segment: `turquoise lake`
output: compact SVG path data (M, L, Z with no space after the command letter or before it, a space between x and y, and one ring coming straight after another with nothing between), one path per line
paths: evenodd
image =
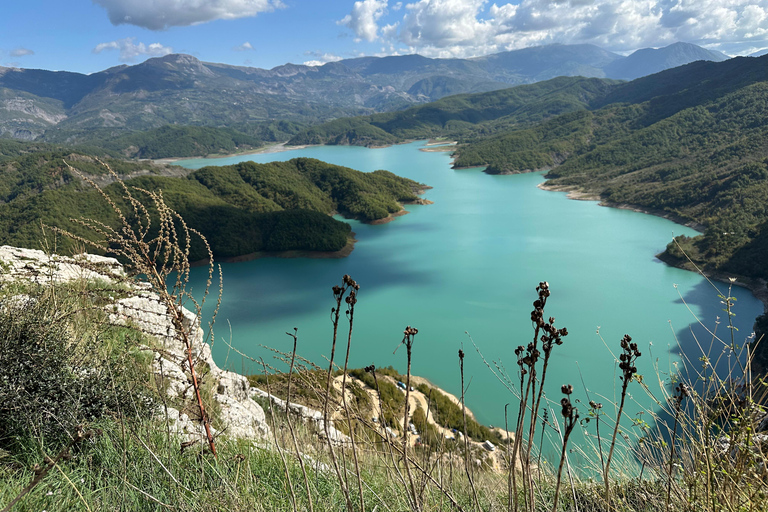
M530 313L537 283L548 280L552 292L544 316L555 316L557 327L568 327L569 335L554 349L545 390L559 419L560 385L574 384L574 397L587 403L589 398L604 403L604 410L614 417L612 403L620 389L614 355L618 356L620 338L628 332L644 352L637 365L654 392L658 390L658 379L667 379L683 356L699 364L697 342L708 347L713 337L696 319L731 342L717 291L699 275L667 266L655 257L676 234L694 235L696 231L661 218L625 210L600 207L595 202L569 200L564 193L539 190L542 174L489 176L480 169L452 170L450 153L422 152L423 141L379 149L332 146L210 160L185 160L178 164L192 168L250 160L264 162L308 156L363 171L385 169L434 187L423 196L435 204L406 207L410 213L381 226L349 221L358 241L350 257L339 259L265 259L223 265L224 294L215 329L214 356L219 364L238 371L258 372L257 366L228 349L225 339L244 353L277 365L269 348L290 351L291 339L284 333L298 327L300 355L326 366L333 332L329 313L333 305L331 288L347 273L361 285L355 318L350 361L355 368L373 363L405 371L405 349L395 352L407 324L420 329L414 344L412 372L455 394L460 394L458 349L465 349L466 401L481 422L503 427L505 403L516 412L517 401L490 371L470 340L470 335L492 368L495 360L516 380L515 346L528 344L532 337ZM763 306L745 289L733 288L736 299L736 342L743 344ZM639 385L630 385L629 416L653 405ZM196 268L191 284L195 292L202 288L208 271ZM724 345L715 339L712 356L728 355ZM577 403L584 417L587 406ZM714 283L724 293L726 284Z

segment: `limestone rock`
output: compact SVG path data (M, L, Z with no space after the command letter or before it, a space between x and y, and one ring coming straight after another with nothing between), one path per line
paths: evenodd
M300 404L290 403L290 412L294 414L305 422L313 427L319 438L324 439L326 438L325 424L322 412L310 408ZM331 443L335 445L342 445L351 444L350 437L335 428L333 420L329 420L328 436ZM268 393L258 388L251 388L250 391L253 395L270 401L274 406L282 411L286 411L287 405L286 401Z
M82 279L90 280L98 279L108 283L128 284L130 289L124 298L115 298L113 303L107 307L110 322L117 325L129 325L157 339L157 344L144 349L154 352L152 367L156 377L161 381L170 399L191 398L191 382L185 345L176 330L168 309L157 294L150 291L147 283L126 280L126 274L121 264L114 258L85 254L71 258L43 252L39 250L2 246L0 250L0 281L25 280L39 284L56 284ZM215 399L220 405L224 435L258 440L270 433L261 406L251 398L250 385L244 376L220 369L215 363L195 313L181 307L182 324L188 335L193 359L198 375L207 372L207 378L215 383ZM181 434L200 435L202 425L176 409L168 408L168 418L173 420L172 431ZM18 307L19 303L31 299L25 295L6 299L5 306ZM166 415L163 408L161 416Z

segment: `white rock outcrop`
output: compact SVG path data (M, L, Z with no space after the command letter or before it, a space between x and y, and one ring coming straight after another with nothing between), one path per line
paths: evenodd
M255 387L250 389L249 392L252 396L257 396L270 401L274 407L283 411L290 410L290 413L296 416L309 425L313 427L319 438L324 439L328 436L331 443L335 445L342 446L348 444L351 446L351 439L345 434L335 428L333 420L329 420L328 434L326 434L323 413L300 404L295 403L291 403L289 409L286 401L275 396L269 394L265 391Z
M147 286L134 282L128 297L115 300L108 308L110 321L115 324L130 325L156 338L158 342L156 346L146 348L154 353L153 370L165 387L169 398L190 398L193 394L185 349L159 296L147 290ZM220 406L220 418L223 434L238 438L259 439L266 437L270 431L261 406L252 399L249 382L244 376L218 368L215 362L195 314L183 307L184 325L190 335L193 358L197 372L201 374L203 369L216 384L214 398ZM40 284L55 284L83 279L127 283L123 266L114 258L85 254L70 258L57 255L49 255L42 251L5 246L0 248L0 281L25 280ZM200 422L191 420L188 415L168 406L167 413L173 431L193 437L203 435ZM165 416L167 408L162 408L158 415Z

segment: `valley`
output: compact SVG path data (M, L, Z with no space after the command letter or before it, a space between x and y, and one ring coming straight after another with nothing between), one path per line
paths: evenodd
M213 512L371 512L754 511L768 508L768 142L768 3L737 1L503 0L326 0L176 0L29 1L4 4L0 32L0 509L4 512L78 510Z

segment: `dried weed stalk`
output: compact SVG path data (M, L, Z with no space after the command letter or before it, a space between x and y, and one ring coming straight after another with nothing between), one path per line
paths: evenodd
M133 187L129 188L107 164L98 160L122 188L123 200L130 206L130 214L126 215L113 199L92 180L64 162L71 171L93 187L109 205L118 218L118 226L114 227L94 219L71 219L97 236L99 240L92 240L55 227L51 229L81 244L118 257L131 272L143 276L166 309L174 327L176 337L182 343L186 356L186 365L190 375L198 408L210 451L216 456L216 447L210 424L210 419L203 402L200 384L193 355L193 337L200 324L190 325L184 314L184 302L192 302L199 323L203 305L207 297L213 277L214 268L212 251L205 238L196 230L188 226L181 216L165 204L161 190L151 191ZM191 266L189 261L190 247L193 237L199 238L209 255L208 280L200 301L196 300L187 290ZM147 198L150 208L135 196L135 191ZM212 330L216 312L214 312L207 334L212 337ZM173 283L169 291L169 280ZM221 296L221 287L219 293L219 303Z

